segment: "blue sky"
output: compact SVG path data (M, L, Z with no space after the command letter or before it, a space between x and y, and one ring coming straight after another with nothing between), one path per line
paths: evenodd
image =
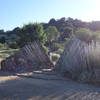
M99 3L100 5L100 0L0 0L0 29L9 30L10 30L18 26L23 26L21 25L26 24L30 22L47 22L52 18L58 19L62 17L69 17L81 19L84 21L100 20L100 13L99 9L100 11Z

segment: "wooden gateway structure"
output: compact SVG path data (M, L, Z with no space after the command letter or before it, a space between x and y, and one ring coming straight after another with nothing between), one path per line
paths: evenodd
M48 56L45 52L40 43L34 42L33 43L25 46L18 51L13 55L7 58L1 62L1 70L10 71L27 71L33 69L47 68L51 68L53 66Z
M88 72L95 74L96 77L99 77L100 80L100 43L98 42L96 42L92 41L91 43L87 43L80 40L76 38L71 38L67 44L65 48L63 53L62 54L55 67L55 70L58 72L67 74L67 73L71 75L72 76L78 77L83 73L85 72L90 73Z

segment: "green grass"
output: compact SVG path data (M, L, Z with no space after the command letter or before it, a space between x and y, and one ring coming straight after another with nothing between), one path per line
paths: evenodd
M66 42L62 43L59 44L61 49L64 49L66 44Z

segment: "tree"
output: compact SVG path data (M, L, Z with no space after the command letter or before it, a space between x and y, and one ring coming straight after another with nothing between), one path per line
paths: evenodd
M0 34L4 34L4 30L0 30Z
M73 28L71 27L65 27L61 30L63 30L63 32L60 36L59 40L61 41L65 41L66 38L70 38L73 34Z
M49 23L50 25L54 25L56 22L57 21L53 18L51 19L50 19Z
M45 31L45 33L47 37L48 42L56 41L58 38L60 34L55 26L49 26Z
M0 43L5 43L6 41L5 37L1 37L0 39Z
M83 41L87 42L91 42L91 40L95 40L98 39L99 34L98 33L100 32L94 32L89 29L85 28L79 28L81 29L77 30L75 34L77 38Z
M23 46L34 41L38 41L43 44L46 42L46 35L44 33L43 26L41 24L35 23L33 24L24 25L22 28L19 28L21 29L17 32L15 33L19 36L19 40L17 41L18 45L20 45L21 48Z

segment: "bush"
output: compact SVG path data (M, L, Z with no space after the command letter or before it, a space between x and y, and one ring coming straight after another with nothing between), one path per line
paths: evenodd
M47 39L46 34L44 34L43 24L42 26L42 24L34 23L35 24L30 23L30 24L25 25L21 28L20 29L16 34L19 38L17 41L18 46L22 47L26 45L35 41L37 41L43 44L45 44L45 43Z
M8 44L9 48L16 49L18 48L18 46L16 42L8 42Z
M57 51L60 47L61 48L60 44L56 43L53 43L51 46L51 50L53 51Z
M5 44L0 43L0 48L5 47Z
M56 51L60 49L64 49L67 42L67 41L63 43L54 43L51 45L51 49L52 51Z
M6 42L5 37L0 37L0 43L2 43L2 44Z
M71 39L69 38L65 38L64 41L69 41Z
M92 40L96 40L99 39L100 40L99 36L100 37L99 33L100 35L100 32L93 32L90 30L85 28L81 28L77 31L76 32L76 37L79 39L88 43L92 41Z
M52 52L54 53L62 55L60 54L62 54L64 49L58 49L59 50Z
M48 48L46 46L42 45L43 48L46 53L48 53Z
M89 29L81 28L77 31L76 32L76 37L81 40L87 42L91 41L90 40L91 35L91 31Z

